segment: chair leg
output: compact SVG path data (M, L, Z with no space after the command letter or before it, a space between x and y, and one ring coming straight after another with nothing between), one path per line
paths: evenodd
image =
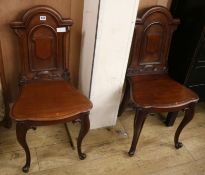
M169 126L173 126L175 121L178 114L178 110L177 112L169 112L168 114L165 122L166 126L171 127Z
M179 137L181 132L186 125L193 119L195 111L195 104L191 104L193 105L189 105L191 106L185 110L185 115L182 121L176 131L174 139L175 147L177 149L181 148L183 145L180 141L179 143Z
M26 136L28 129L32 128L25 123L21 122L17 122L16 127L16 131L17 139L19 143L23 148L26 154L26 164L23 166L22 171L26 173L29 172L30 165L31 159L29 148L26 141Z
M10 129L12 125L12 121L11 118L6 116L3 122L4 127Z
M8 106L6 104L5 109L5 117L3 123L4 127L9 129L9 127L10 129L12 125L12 121L9 114L10 114L10 111Z
M134 131L132 143L130 148L129 153L128 151L129 156L133 156L135 153L136 148L139 138L140 134L144 124L146 117L146 116L148 113L147 111L143 110L138 110L137 108L134 121Z
M78 154L80 159L83 160L86 158L86 154L84 153L82 153L81 148L82 141L85 136L88 132L90 127L89 114L90 113L85 113L87 114L83 114L81 117L81 127L77 142L77 146Z
M126 85L125 90L122 101L121 102L118 112L118 117L121 116L124 111L128 105L128 104L130 97L130 88L129 83L130 82L126 81Z
M72 137L71 136L70 131L67 125L67 123L64 124L64 125L67 133L70 144L72 149L74 150L75 148Z

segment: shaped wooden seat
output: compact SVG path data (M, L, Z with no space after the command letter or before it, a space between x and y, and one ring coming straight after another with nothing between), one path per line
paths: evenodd
M30 121L51 121L62 120L79 114L85 112L89 112L92 107L91 102L71 85L67 82L59 80L53 81L40 81L32 83L27 84L22 87L20 96L14 106L12 111L12 115L16 117L14 118L19 121L29 120Z
M170 78L167 74L163 74L159 75L157 74L155 75L140 75L132 77L130 77L130 82L132 89L132 95L133 101L137 103L135 104L137 105L144 108L152 108L153 113L154 112L158 112L158 110L162 113L164 109L166 113L168 109L170 112L172 108L174 111L179 107L185 106L189 104L191 102L195 102L197 98L196 94L194 92Z
M26 163L22 170L28 173L31 161L29 148L26 141L26 134L29 129L33 129L37 126L48 125L72 121L77 119L81 121L81 128L77 142L77 146L78 154L80 159L85 159L86 155L81 150L81 144L84 137L89 130L90 125L89 118L89 112L93 106L90 100L83 95L71 85L69 72L67 68L68 62L67 64L66 54L69 47L66 47L67 40L66 39L66 34L68 34L73 23L71 19L62 18L60 14L53 8L46 6L38 6L28 10L22 18L22 21L18 22L12 22L10 27L15 31L19 38L21 58L21 70L19 83L20 87L20 94L12 109L12 117L16 122L16 133L18 141L24 149L26 154Z
M127 69L126 78L126 87L122 102L121 103L118 114L120 116L130 101L136 111L134 123L134 131L132 143L128 155L133 156L135 152L138 140L148 113L159 112L169 112L170 115L180 110L185 110L185 115L175 134L174 140L176 149L181 148L183 143L179 142L179 137L182 130L192 119L194 116L195 105L198 101L198 96L193 92L170 78L168 74L167 61L172 34L179 23L179 20L173 19L169 11L164 7L158 5L147 10L140 19L137 19L132 44L130 55L130 62Z

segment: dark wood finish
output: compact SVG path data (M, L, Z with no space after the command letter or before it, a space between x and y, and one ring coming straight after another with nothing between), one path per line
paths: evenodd
M179 141L179 137L181 132L186 125L193 119L195 110L195 105L196 104L192 103L186 108L185 109L185 115L182 121L177 129L176 133L175 134L174 140L175 144L175 147L178 149L182 147L184 145L180 142Z
M3 91L3 96L5 108L5 116L3 122L4 127L9 128L11 127L12 123L10 116L9 99L9 95L10 97L9 93L8 88L5 77L4 68L2 55L1 42L0 43L0 79Z
M21 22L12 22L11 26L19 37L21 64L20 84L23 84L29 81L40 79L62 79L64 75L69 78L69 73L66 69L66 50L61 48L65 48L65 36L69 31L72 24L72 20L68 19L63 19L59 13L52 8L39 6L38 7L29 9L24 15ZM60 27L64 27L66 31L61 33L56 31ZM46 20L40 20L40 16L46 16Z
M184 1L182 0L173 0L171 8L171 11L174 17L180 18L181 24L173 36L173 40L171 46L169 57L169 70L170 74L174 79L190 88L197 93L201 101L205 101L205 90L204 92L205 86L205 54L204 50L205 46L205 0L199 0L195 1L189 0Z
M32 121L53 121L70 117L77 115L84 111L86 112L90 110L92 105L85 96L83 96L80 92L75 89L67 82L63 80L55 80L51 81L39 81L31 83L25 84L21 89L21 94L16 102L13 107L12 111L12 115L15 116L15 121L21 121L25 119Z
M126 87L125 88L123 100L121 102L118 113L118 116L121 116L124 111L128 105L130 101L130 85L128 81L128 79L124 80L126 81L125 85Z
M141 132L145 121L146 120L146 116L148 113L148 111L141 109L136 109L136 112L134 122L134 132L131 146L128 154L131 156L133 156L135 152L137 143Z
M71 136L70 131L66 123L64 125L68 136L69 142L73 150L75 149L75 148L72 137Z
M53 8L46 6L38 6L28 10L24 15L21 22L12 22L11 26L19 38L21 58L21 70L19 82L21 89L19 96L12 109L12 117L16 122L17 127L16 128L17 139L26 152L26 163L22 170L27 173L29 170L31 158L29 149L26 140L26 134L28 129L36 128L36 126L52 125L53 124L69 122L78 119L81 121L81 128L78 139L77 144L79 158L83 160L86 156L81 150L81 144L84 137L87 133L90 127L89 120L89 112L92 108L92 104L88 98L83 95L71 85L70 80L69 71L66 66L66 55L65 53L68 47L66 45L66 34L68 34L73 23L71 19L65 19ZM57 32L58 27L66 31L63 32ZM39 20L43 18L45 20Z
M82 114L80 118L81 120L81 127L79 135L77 142L77 148L79 156L80 159L82 160L86 158L86 154L84 153L82 153L81 148L82 141L85 136L88 132L90 127L90 124L88 114L85 113L83 116Z
M165 122L166 126L171 127L169 126L173 126L175 121L178 114L178 112L169 112L167 115L166 121Z
M153 113L154 112L167 112L168 108L170 110L168 112L172 112L176 111L183 106L185 106L190 103L196 101L196 94L189 89L183 86L179 83L173 80L166 74L155 74L153 75L140 75L129 77L129 81L131 88L131 92L133 101L135 102L137 106L145 108L152 108Z
M176 28L180 21L173 19L170 13L164 8L159 12L155 13L159 9L155 9L151 9L145 13L143 18L138 18L136 21L136 26L133 39L133 42L130 55L130 63L127 70L127 76L137 75L142 74L158 74L167 72L167 62L169 50L172 34Z
M28 172L30 167L31 157L28 145L27 146L26 136L27 132L31 127L30 125L23 122L17 122L16 127L16 133L17 139L20 144L23 148L26 154L26 163L23 168L22 167L23 172Z
M169 115L173 114L180 110L186 110L185 116L178 128L175 135L175 147L179 149L182 145L179 141L179 137L182 130L191 120L194 115L194 107L198 100L198 96L189 89L170 78L167 72L167 59L172 35L174 31L179 23L179 20L173 19L169 11L164 7L156 6L147 10L141 18L136 20L136 25L130 56L130 62L127 69L126 80L126 89L119 111L119 115L122 113L129 99L135 108L136 111L134 123L134 133L129 155L133 156L135 152L137 143L147 115L148 113L169 112Z

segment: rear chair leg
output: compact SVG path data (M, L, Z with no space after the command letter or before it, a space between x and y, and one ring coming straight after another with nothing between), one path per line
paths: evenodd
M6 128L10 129L12 125L12 121L9 114L9 106L5 106L5 117L3 123L5 128Z
M88 132L90 127L89 114L90 113L85 113L87 114L82 114L81 118L80 116L81 122L81 127L77 142L77 146L78 154L80 159L83 160L86 158L86 154L84 153L82 153L81 148L82 141L85 136Z
M11 118L7 117L6 116L3 122L4 127L8 129L10 129L12 126L12 122Z
M168 114L165 122L166 126L171 127L169 126L173 126L175 121L178 114L178 110L177 112L169 112Z
M23 122L17 122L16 125L16 133L17 139L19 143L23 148L26 154L26 164L23 166L22 171L26 173L29 172L30 165L31 159L29 148L26 141L26 136L28 129L32 128L27 124L26 124Z
M191 104L186 110L185 108L185 115L182 121L176 131L174 139L175 147L177 149L181 148L184 145L180 142L179 141L179 137L184 127L193 119L195 111L195 104Z
M72 149L74 150L75 148L73 141L71 136L70 131L67 125L67 123L64 124L64 125L67 133L70 144Z
M130 97L130 86L128 81L126 81L126 85L125 90L122 101L121 102L118 113L118 117L121 116L124 111L128 105Z

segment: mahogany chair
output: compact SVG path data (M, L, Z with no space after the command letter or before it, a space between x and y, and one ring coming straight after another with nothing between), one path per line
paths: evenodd
M9 128L11 127L12 123L9 113L10 113L9 102L9 96L8 87L6 81L4 72L4 68L2 54L1 41L0 44L0 119L2 116L3 120L2 118L2 122L4 126L4 127Z
M168 55L172 34L179 24L179 20L173 19L168 9L160 6L156 6L147 10L141 18L136 20L136 24L130 56L130 62L127 69L126 78L126 87L124 96L119 109L119 115L121 115L130 100L136 111L134 123L134 133L129 155L133 156L135 152L137 143L147 115L148 113L169 112L174 113L180 110L185 110L185 115L175 134L174 141L176 149L182 148L182 144L179 140L180 133L187 124L191 121L194 116L195 105L198 101L198 97L194 92L173 80L168 76L167 61Z
M28 10L23 16L21 22L12 22L11 27L15 32L19 38L20 53L21 61L21 71L19 83L21 91L12 109L12 117L16 122L16 130L17 140L23 148L26 154L26 165L22 168L23 172L28 172L29 170L31 160L29 148L26 141L26 134L29 129L35 129L36 126L40 126L49 125L68 122L76 120L81 120L81 127L77 143L78 154L80 159L85 159L86 155L81 150L81 144L84 137L87 133L90 127L89 116L89 112L93 106L90 100L83 95L71 85L70 80L69 72L66 66L66 51L69 47L66 44L66 34L68 34L73 23L71 19L62 18L60 14L53 8L46 6L38 6Z

